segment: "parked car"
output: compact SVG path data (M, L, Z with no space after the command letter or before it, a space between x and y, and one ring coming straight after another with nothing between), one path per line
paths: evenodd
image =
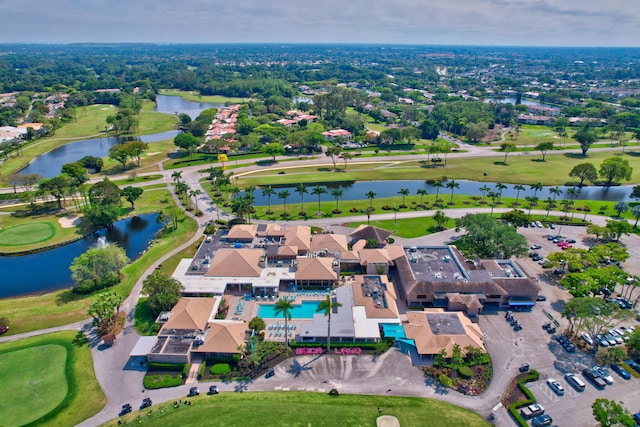
M599 366L593 366L592 370L598 374L608 385L613 385L614 381L609 372L606 368Z
M565 391L563 386L553 378L549 378L548 380L547 378L547 383L552 390L558 395L560 396L564 395Z
M640 364L639 364L633 360L630 360L625 362L628 366L634 370L639 374L640 374Z
M621 366L617 364L612 364L613 365L610 365L611 370L612 370L618 374L618 375L624 379L629 380L631 379L631 375L626 369Z
M274 376L275 374L275 370L272 368L270 368L265 375L265 378L269 378Z
M553 422L552 418L548 415L545 414L537 416L532 420L532 427L539 427L548 426L552 424Z
M536 301L540 302L542 301L546 301L547 297L543 295L539 295L536 297Z
M123 405L119 415L122 416L128 413L132 412L132 406L128 403Z
M549 223L548 226L550 229L554 229L556 228L554 224L553 223Z
M152 406L152 402L150 398L144 398L143 400L140 408L143 409Z
M543 228L543 226L541 222L539 221L535 221L535 226L538 228Z
M592 346L594 345L594 342L591 336L586 332L585 332L581 334L581 338L588 344Z
M217 385L210 385L208 393L209 395L218 394L219 392Z
M532 259L533 261L537 262L542 260L543 258L542 256L538 254L538 255L533 256Z
M520 410L521 414L526 418L531 418L542 414L545 412L545 408L542 405L538 404L533 404L520 408Z
M552 241L556 239L558 237L555 235L550 235L546 237L548 238L547 239L548 241Z
M530 249L534 250L541 249L542 247L542 246L538 244L535 244L530 246Z
M196 396L200 394L198 387L191 387L188 394L189 397L194 396Z
M530 258L533 258L538 256L540 255L536 252L530 252L529 255Z
M585 368L582 372L583 376L587 379L598 388L605 388L607 384L604 379L600 377L600 375L595 372L591 369Z

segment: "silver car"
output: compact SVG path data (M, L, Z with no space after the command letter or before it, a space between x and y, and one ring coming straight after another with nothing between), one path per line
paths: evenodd
M595 366L591 369L595 372L600 375L600 377L609 385L613 385L614 381L608 370L606 368L599 366Z

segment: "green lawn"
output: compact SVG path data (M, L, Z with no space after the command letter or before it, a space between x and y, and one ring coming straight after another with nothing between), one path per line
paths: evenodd
M122 423L113 420L105 426L131 425L174 426L200 426L206 424L224 426L262 427L313 426L375 426L379 414L396 416L403 427L456 426L486 426L490 425L475 413L438 400L409 397L350 395L330 396L326 393L290 392L250 392L248 393L222 393L213 397L203 395L190 399L194 403L175 408L172 402L168 404L154 406L148 410L133 413L121 418Z
M45 425L68 426L75 425L100 411L106 403L106 399L94 376L92 359L89 346L84 335L71 331L65 331L2 344L0 351L0 392L3 397L0 407L0 424L9 426L18 425Z
M217 95L201 95L195 91L185 91L170 89L162 89L158 92L163 95L174 96L179 96L186 100L198 102L221 103L243 103L248 102L252 99L248 98L228 97Z
M6 229L0 230L0 248L3 246L9 246L28 245L37 243L41 243L53 237L55 233L55 230L52 224L48 222L28 222L30 223L14 226Z
M373 220L368 224L375 226L391 231L392 235L407 238L414 238L434 233L440 231L436 228L437 224L431 217L423 217L421 218L412 218L392 220ZM450 228L455 227L455 221L451 219L443 226L446 228ZM353 227L355 228L362 224L367 224L366 220L365 222L357 222L349 223L349 227Z
M25 348L9 352L0 353L0 394L4 397L4 401L0 407L0 418L5 425L22 425L38 419L55 409L64 399L68 391L68 386L65 376L65 368L67 352L65 347L58 345L44 345Z

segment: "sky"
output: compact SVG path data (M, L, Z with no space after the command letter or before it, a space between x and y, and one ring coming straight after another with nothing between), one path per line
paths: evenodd
M637 0L315 0L32 0L0 0L0 43L144 42L169 44L188 43L381 43L462 45L589 46L604 47L640 45L640 7Z

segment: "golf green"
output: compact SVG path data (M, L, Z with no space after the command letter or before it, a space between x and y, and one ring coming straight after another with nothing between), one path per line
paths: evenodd
M60 345L50 344L20 349L0 354L0 395L4 397L0 403L0 425L24 425L40 418L55 409L66 398L68 387L65 371L67 355L67 349Z
M54 228L50 223L44 222L35 222L33 223L17 225L0 231L0 245L11 246L33 244L47 240L54 236L55 232Z

